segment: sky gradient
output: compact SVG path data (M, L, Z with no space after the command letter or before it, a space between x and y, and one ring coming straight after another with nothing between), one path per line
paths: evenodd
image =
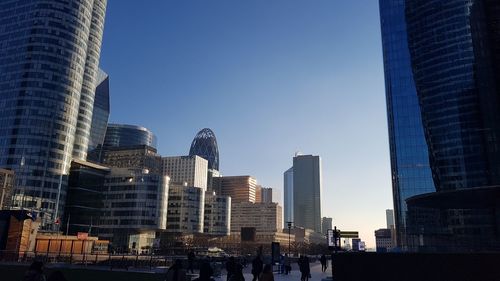
M323 167L323 186L322 203L323 215L332 217L335 225L344 230L358 230L369 247L374 247L374 230L385 227L385 209L392 208L389 153L378 4L377 0L341 1L328 0L300 1L291 0L213 1L145 1L138 5L136 0L109 0L100 66L110 75L111 122L141 125L151 129L158 137L158 148L160 155L187 155L192 139L201 128L210 127L216 134L220 152L220 169L223 175L253 175L262 186L277 188L282 196L284 171L291 167L294 153L321 155Z

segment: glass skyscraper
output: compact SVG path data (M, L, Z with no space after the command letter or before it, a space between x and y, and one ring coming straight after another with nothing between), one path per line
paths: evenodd
M189 156L197 155L207 160L208 162L208 169L213 170L219 170L219 154L218 150L217 141L214 133L210 128L205 128L199 131L192 142L189 153Z
M95 95L93 109L91 129L90 134L90 138L88 148L88 154L95 149L102 146L104 141L105 136L110 112L109 82L109 76L103 71L99 69L97 80L97 86L95 91Z
M53 225L61 215L65 201L68 175L72 158L85 159L90 131L94 94L104 22L106 0L54 1L32 0L28 1L12 0L3 0L0 4L0 82L0 167L14 170L16 174L16 184L13 203L14 208L28 208L40 212L42 216L42 227L46 229Z
M422 124L420 108L412 72L410 55L408 47L405 13L405 0L379 0L384 63L386 95L390 149L391 169L396 235L398 246L406 248L405 236L407 207L405 200L412 196L435 191L432 175L429 163L428 149L424 134L424 129Z
M422 118L430 151L431 166L437 191L500 185L500 65L500 2L489 0L406 0L406 14L409 48L416 87L421 106Z
M151 131L146 128L140 126L119 124L108 124L104 141L104 149L116 147L124 147L133 146L144 145L152 147L156 149L157 147L157 140L155 135Z

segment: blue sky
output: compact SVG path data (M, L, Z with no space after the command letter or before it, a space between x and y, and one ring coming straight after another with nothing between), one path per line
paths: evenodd
M279 189L282 195L283 172L291 166L294 153L321 155L323 166L323 215L333 217L334 224L345 230L359 230L370 247L374 245L373 231L385 226L385 209L392 208L391 184L378 4L375 0L340 1L336 0L297 1L293 0L212 1L155 1L109 0L100 66L110 75L111 91L111 122L143 125L157 134L160 155L183 155L188 153L190 144L197 131L205 127L213 128L219 143L221 171L224 175L253 175L262 185Z

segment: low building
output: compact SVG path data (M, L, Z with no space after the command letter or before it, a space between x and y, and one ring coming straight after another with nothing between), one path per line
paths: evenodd
M327 243L326 236L320 233L318 233L311 229L306 229L302 227L296 227L291 229L291 233L293 233L295 237L295 242L301 243L312 244L325 244ZM283 232L287 232L289 230L284 228Z
M0 210L4 209L8 209L11 207L12 199L13 194L12 194L14 186L14 171L0 168Z
M208 192L208 190L205 194L204 221L204 228L203 232L210 235L219 235L226 236L230 234L231 210L231 197L227 196L220 196L215 194L215 192Z
M392 230L390 229L379 229L375 231L376 249L377 252L387 252L391 251L394 247L392 235Z

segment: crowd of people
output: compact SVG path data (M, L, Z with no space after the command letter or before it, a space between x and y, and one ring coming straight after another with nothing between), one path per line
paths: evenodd
M190 252L187 257L187 268L184 269L182 260L178 259L168 268L165 278L166 281L182 281L191 280L188 275L194 276L194 268L195 256L193 252ZM47 277L44 273L44 268L43 263L39 261L34 261L24 275L22 281L65 281L67 280L62 272L58 270L54 271ZM252 281L274 281L273 266L270 264L265 264L259 253L252 261L251 273L253 277ZM246 265L246 260L238 260L234 257L229 257L224 265L227 273L227 277L226 281L245 281L243 270ZM193 281L214 281L214 267L207 261L199 261L199 276ZM311 277L310 262L309 257L302 255L297 260L298 267L301 274L301 281L308 281ZM288 275L292 270L291 258L286 254L280 259L280 269L281 273ZM327 268L327 257L323 254L320 259L322 267L322 272L325 272Z

